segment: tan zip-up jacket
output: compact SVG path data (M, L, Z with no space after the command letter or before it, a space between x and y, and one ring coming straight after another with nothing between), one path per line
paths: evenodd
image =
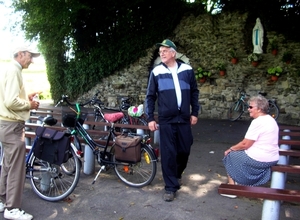
M15 60L10 63L4 68L0 68L0 120L13 121L25 121L29 119L30 113L30 104L28 96L25 90L23 81L22 72L22 66Z

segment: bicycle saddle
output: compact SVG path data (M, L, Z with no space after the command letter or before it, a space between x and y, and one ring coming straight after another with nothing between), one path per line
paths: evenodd
M111 122L115 122L124 117L124 114L122 112L119 112L115 113L105 113L104 115L104 119L107 120L107 121L113 123Z

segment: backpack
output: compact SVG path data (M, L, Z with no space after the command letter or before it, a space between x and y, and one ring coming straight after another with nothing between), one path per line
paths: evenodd
M56 130L44 127L38 127L36 130L36 136L38 137L35 141L33 152L34 156L40 159L48 162L52 164L60 165L68 161L70 154L70 138L63 132Z

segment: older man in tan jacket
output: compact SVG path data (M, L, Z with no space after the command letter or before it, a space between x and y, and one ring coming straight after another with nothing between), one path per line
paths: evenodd
M22 74L22 69L26 69L33 61L33 57L37 57L41 54L36 52L26 46L17 47L13 52L14 60L4 68L1 68L0 79L0 140L2 144L3 161L1 170L0 185L0 212L4 212L4 218L9 219L31 220L33 216L20 209L21 205L25 179L25 157L26 151L24 139L24 133L25 121L29 118L31 109L37 109L39 106L39 102L33 101L33 96L37 93L27 94L24 86Z

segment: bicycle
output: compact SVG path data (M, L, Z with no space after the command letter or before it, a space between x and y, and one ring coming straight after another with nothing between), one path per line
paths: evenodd
M32 146L30 150L26 155L25 161L26 173L26 178L30 180L30 183L33 190L39 197L47 201L53 202L62 200L71 194L77 185L79 179L80 173L80 169L81 165L77 156L76 155L77 151L73 143L70 144L69 154L69 158L67 162L60 165L52 164L46 161L40 159L34 156L33 151L36 146L36 144L39 136L36 136L33 142ZM56 124L57 120L52 117L39 117L37 120L42 122L40 126L52 126ZM71 135L66 133L65 135L71 138ZM1 147L1 155L2 153L2 145Z
M246 94L246 92L239 89L240 93L240 95L239 99L232 104L228 111L228 113L227 115L229 120L231 121L235 121L240 118L243 114L244 113L248 111L248 107L249 107L247 100L250 95ZM269 105L268 114L272 116L276 121L279 116L279 109L276 103L276 100L272 99L268 99ZM266 93L259 92L260 95L265 96L268 94Z
M80 141L78 135L80 135L85 142L87 147L91 149L96 158L96 160L101 167L93 181L93 185L101 172L113 168L118 178L127 185L134 187L142 187L150 184L156 175L157 167L158 155L156 155L155 151L150 144L150 136L146 134L141 135L133 133L127 133L128 136L141 136L141 143L140 160L137 162L126 162L117 160L115 156L115 139L117 136L115 132L115 122L121 119L124 115L116 113L107 113L103 115L105 120L109 121L109 133L105 145L103 145L96 143L83 126L86 114L81 111L81 108L89 104L94 104L95 100L91 99L85 103L77 103L73 104L68 101L68 96L62 94L62 99L55 105L57 106L64 102L69 106L72 112L63 113L62 123L64 127L68 127L71 131L72 136L74 136L74 144L78 149L82 153ZM114 116L115 120L108 120L109 116ZM113 140L114 144L110 146L110 140Z
M106 110L116 112L121 112L123 113L123 117L119 119L116 123L134 125L142 125L147 126L147 121L142 117L134 117L129 115L127 111L132 104L132 97L120 97L119 100L120 104L118 109L110 108L106 107L103 102L99 99L98 100L99 91L97 91L95 95L92 97L90 105L93 107L94 111L94 121L97 122L103 122L110 123L104 117L104 112L102 111ZM148 133L144 130L142 131L135 129L122 128L118 131L123 132L140 133ZM106 131L108 130L108 126L104 126L103 130ZM96 128L95 124L92 128L92 130Z

